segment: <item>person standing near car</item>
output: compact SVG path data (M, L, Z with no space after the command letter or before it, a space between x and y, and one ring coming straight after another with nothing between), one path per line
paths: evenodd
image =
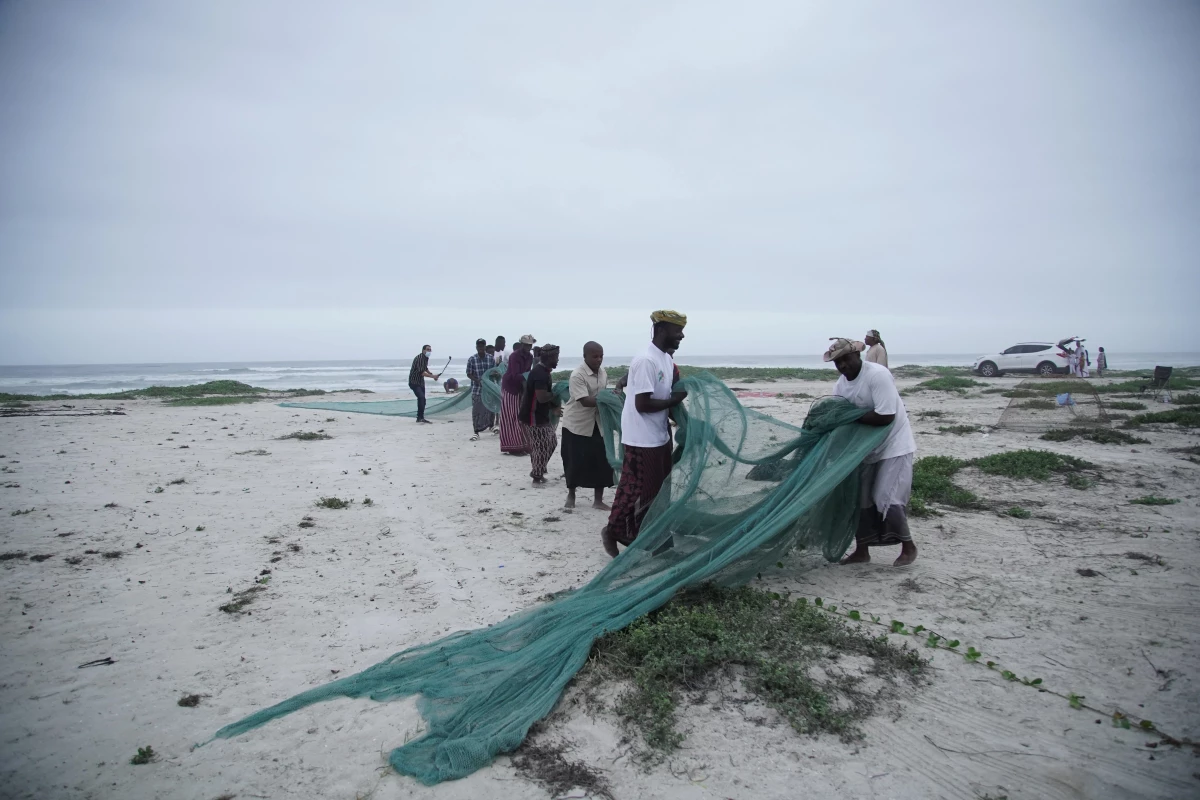
M884 343L881 338L878 330L872 329L865 334L865 344L869 347L862 356L862 360L867 362L879 364L884 367L888 367L888 354Z

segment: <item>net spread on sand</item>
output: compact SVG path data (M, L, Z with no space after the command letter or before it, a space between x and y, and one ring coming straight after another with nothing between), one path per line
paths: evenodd
M1003 429L1025 432L1043 432L1067 426L1108 427L1111 421L1098 393L1090 382L1081 378L1060 378L1056 379L1034 378L1022 381L1009 392L1012 396L996 427Z
M678 590L708 582L726 586L741 585L797 547L819 550L831 561L841 557L853 539L858 517L858 465L885 437L889 429L853 424L864 412L841 399L827 398L814 402L801 429L744 407L724 384L706 373L688 377L679 385L689 393L685 406L676 409L676 466L648 514L636 542L585 585L486 628L462 632L399 653L359 673L301 693L220 729L213 738L230 738L312 704L336 697L367 697L379 702L419 694L419 709L428 725L425 734L390 753L393 768L428 785L465 776L521 745L531 725L551 711L569 681L584 664L594 641L666 603ZM599 401L601 424L612 460L619 461L620 398L606 389ZM312 403L285 406L387 414L382 403ZM486 402L499 408L499 391L485 382ZM456 410L454 395L430 414Z

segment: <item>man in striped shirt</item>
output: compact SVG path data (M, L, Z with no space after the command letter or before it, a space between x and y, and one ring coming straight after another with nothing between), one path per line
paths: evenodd
M477 441L481 432L488 430L494 425L495 419L494 415L484 404L482 397L482 383L484 374L495 366L493 355L487 352L487 345L485 340L481 338L476 341L476 354L468 359L466 370L467 376L471 382L472 406L473 434L470 441Z
M423 346L422 352L414 358L410 370L408 381L409 388L413 391L417 399L417 417L416 422L431 424L424 416L426 404L425 387L424 378L431 378L436 380L438 376L433 375L429 370L429 360L431 353L431 346L427 344Z

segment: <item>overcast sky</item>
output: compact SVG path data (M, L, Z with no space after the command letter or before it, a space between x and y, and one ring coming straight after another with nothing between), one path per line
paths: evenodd
M689 354L818 354L829 337L879 328L893 353L986 352L1023 340L1079 335L1118 351L1196 350L1195 319L1200 287L1200 4L1193 0L934 2L398 2L12 0L0 3L0 364L397 357L430 342L441 352L468 352L476 335L531 333L570 349L593 337L614 353L631 353L645 343L650 309L669 306L689 313Z

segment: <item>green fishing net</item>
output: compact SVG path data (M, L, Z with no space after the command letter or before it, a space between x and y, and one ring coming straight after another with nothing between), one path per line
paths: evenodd
M689 393L686 403L675 410L677 451L674 469L647 515L636 542L585 585L486 628L462 632L399 653L359 673L301 693L220 729L213 738L230 738L317 702L338 697L367 697L379 702L419 694L419 709L427 724L425 735L392 751L389 762L397 771L429 784L466 776L522 743L531 725L551 711L569 681L584 664L594 641L666 603L678 590L707 582L728 586L741 585L797 547L821 551L830 561L841 557L852 541L858 518L858 467L866 455L881 443L889 428L854 424L865 412L842 400L828 397L814 402L801 429L744 407L727 387L709 374L686 377L678 386ZM611 460L619 460L621 398L606 389L599 397L600 418ZM380 404L320 403L287 405L349 411ZM499 409L499 390L486 379L484 396Z

